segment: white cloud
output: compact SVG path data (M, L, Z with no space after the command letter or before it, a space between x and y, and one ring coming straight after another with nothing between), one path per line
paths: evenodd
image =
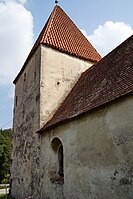
M112 50L126 39L133 34L133 30L132 27L122 22L118 22L106 21L103 25L99 25L97 29L95 29L92 35L87 35L86 31L85 30L81 30L83 33L97 50L102 56L104 56Z
M18 1L22 4L24 4L28 1L26 0L20 0Z
M14 2L18 3L17 2L24 5L27 1L28 0L0 0L0 2L5 3L12 2L16 3Z
M27 10L25 8L22 4L18 3L14 0L8 0L4 1L0 1L0 86L7 85L11 83L22 66L33 44L33 18L30 12Z

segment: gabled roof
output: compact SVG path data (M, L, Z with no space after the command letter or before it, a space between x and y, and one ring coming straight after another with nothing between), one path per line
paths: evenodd
M97 107L98 107L129 93L133 93L133 35L124 42L105 57L101 61L94 65L82 74L75 86L49 122L39 131L41 132L46 129L69 119L74 118Z
M83 59L95 62L98 62L101 58L101 57L95 49L81 32L67 15L59 6L55 6L55 7L40 34L28 57L25 62L23 67L18 75L14 81L15 84L19 76L24 69L27 63L33 54L34 52L40 44L43 44L50 47L66 53L77 57Z

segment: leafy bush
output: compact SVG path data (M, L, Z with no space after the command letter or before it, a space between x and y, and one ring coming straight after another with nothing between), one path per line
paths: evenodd
M4 179L0 182L3 184L8 184L9 182L9 178L5 178L7 179Z
M5 194L1 194L0 197L0 199L6 199L6 195ZM7 199L16 199L14 198L13 198L9 195L7 195Z
M11 149L11 145L12 133L12 129L9 129L3 130L1 128L0 133L0 183L9 183L9 179L10 167L10 163Z

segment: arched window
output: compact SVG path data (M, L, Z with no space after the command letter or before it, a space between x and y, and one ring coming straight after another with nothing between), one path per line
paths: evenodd
M56 181L56 184L58 181L61 185L64 181L64 160L63 145L60 139L58 138L54 138L51 143L52 150L51 153L51 172L52 176L51 177L51 181L54 182Z

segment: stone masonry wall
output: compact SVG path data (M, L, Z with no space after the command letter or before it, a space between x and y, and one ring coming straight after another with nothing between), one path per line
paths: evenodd
M35 133L40 127L39 106L40 108L40 50L40 46L34 54L16 83L15 91L14 106L14 121L13 130L14 130L12 146L13 150L12 154L11 177L11 190L12 196L17 197L15 198L23 199L28 196L32 195L32 171L33 153L35 157L36 155L33 148L36 148L35 138L36 134Z
M11 173L11 194L18 199L23 199L34 194L34 198L38 199L41 188L40 183L40 162L41 164L40 155L40 151L41 145L39 137L36 132L45 122L49 120L62 101L70 91L79 77L81 73L92 65L92 63L78 59L68 55L52 49L41 45L36 51L20 76L16 83L14 103L14 124L13 145Z

